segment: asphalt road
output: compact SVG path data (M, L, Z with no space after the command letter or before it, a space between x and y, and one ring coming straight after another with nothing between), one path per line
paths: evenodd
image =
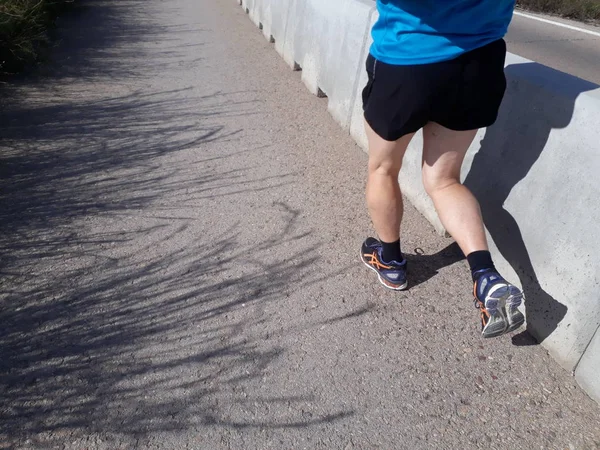
M97 0L78 3L77 11L61 22L61 41L51 65L43 66L38 74L1 87L0 139L0 449L268 449L563 448L592 449L600 447L600 409L526 332L485 342L480 337L467 266L450 240L440 237L414 209L407 205L403 244L411 265L411 289L403 293L386 292L358 259L359 244L372 232L364 205L365 155L328 115L325 100L311 95L233 0Z
M528 15L592 32L591 34L535 20L519 15L514 16L506 38L509 51L516 54L561 71L600 85L600 27L593 26L549 16L526 13Z

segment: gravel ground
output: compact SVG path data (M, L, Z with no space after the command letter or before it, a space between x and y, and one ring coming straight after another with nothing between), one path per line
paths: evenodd
M411 289L401 294L384 290L358 259L360 243L372 231L363 202L366 156L326 113L326 100L311 96L233 0L87 0L61 22L61 39L53 61L34 75L1 88L0 139L0 302L0 449L372 449L412 448L600 449L599 408L527 333L486 341L480 338L466 262L451 240L441 237L407 204L403 244L411 262Z

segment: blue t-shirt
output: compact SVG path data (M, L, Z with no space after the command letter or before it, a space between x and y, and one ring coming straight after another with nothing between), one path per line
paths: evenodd
M397 65L412 65L433 63L448 60L504 37L511 20L516 0L376 0L379 17L372 30L373 42L370 52L375 58L385 63Z

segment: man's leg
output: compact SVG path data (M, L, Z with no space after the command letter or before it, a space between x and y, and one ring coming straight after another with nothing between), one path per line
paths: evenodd
M403 137L396 141L387 141L378 136L366 122L365 125L368 139L369 149L368 176L366 191L367 206L375 229L380 239L384 242L393 242L399 239L400 227L403 214L403 202L398 180L403 158L408 145L414 134Z
M466 153L476 134L476 130L468 131L453 131L431 121L423 128L424 140L422 171L425 189L432 199L441 221L444 226L457 242L469 261L475 285L474 290L476 302L482 313L482 332L484 337L494 337L517 328L523 323L524 319L516 307L521 303L522 295L517 288L504 280L496 271L489 253L482 217L478 202L470 191L460 183L460 170Z
M395 141L386 141L375 133L367 123L365 123L369 147L368 177L366 192L367 205L375 229L380 240L369 238L362 244L361 255L364 263L370 268L378 273L380 282L386 287L396 290L401 290L407 288L406 271L406 263L401 254L399 239L401 222L403 213L403 204L402 197L398 182L398 176L407 147L414 134L406 135Z
M469 190L460 183L460 170L467 151L475 136L477 131L453 131L431 121L424 127L423 132L424 145L423 152L422 173L425 190L432 199L441 221L447 231L456 241L465 255L478 251L487 251L488 247L481 214L478 202Z

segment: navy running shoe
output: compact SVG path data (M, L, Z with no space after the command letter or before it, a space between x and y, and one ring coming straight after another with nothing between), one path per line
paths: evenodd
M395 290L402 290L406 289L408 285L406 273L407 273L407 264L406 260L400 261L396 261L384 262L382 258L382 245L380 241L369 236L364 242L361 249L361 259L366 266L378 274L379 281L387 288Z
M486 338L495 337L518 329L524 322L524 316L518 309L523 299L523 294L517 287L509 283L501 276L493 270L485 270L477 279L474 285L475 306L480 310L482 326L482 336Z

